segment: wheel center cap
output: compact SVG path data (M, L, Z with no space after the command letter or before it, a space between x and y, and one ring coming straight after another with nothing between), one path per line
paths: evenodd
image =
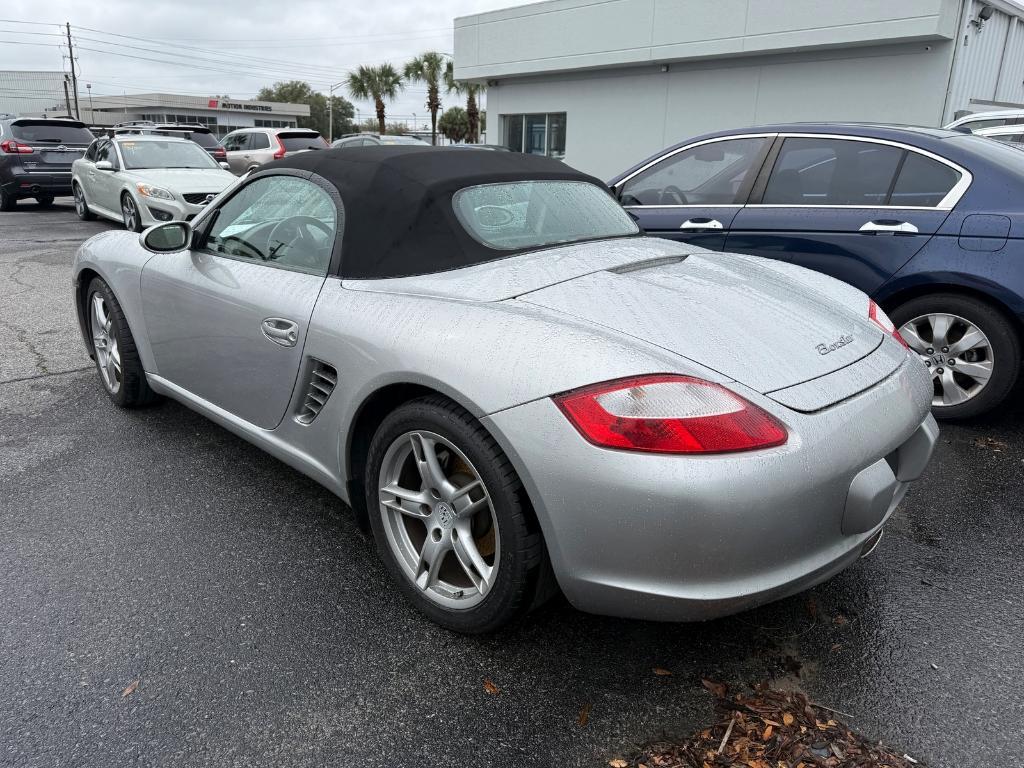
M439 502L434 509L435 514L442 528L448 529L453 526L457 516L453 508L447 502Z

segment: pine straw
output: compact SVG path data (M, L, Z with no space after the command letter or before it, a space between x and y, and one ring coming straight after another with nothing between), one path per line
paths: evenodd
M868 740L835 719L835 714L813 704L801 693L770 690L766 685L756 685L751 693L737 693L730 697L726 685L703 680L705 687L715 695L716 724L682 743L657 743L644 750L640 756L622 764L652 768L859 768L921 768L921 764L880 744Z

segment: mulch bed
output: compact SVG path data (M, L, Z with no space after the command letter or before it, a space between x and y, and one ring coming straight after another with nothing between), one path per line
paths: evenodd
M715 697L716 724L682 743L657 743L643 750L641 755L631 760L616 759L608 763L617 768L629 766L652 768L728 768L740 766L744 768L920 768L923 764L899 752L864 738L836 719L837 714L814 705L801 693L770 690L766 685L756 685L751 692L730 694L726 685L705 680L704 685Z

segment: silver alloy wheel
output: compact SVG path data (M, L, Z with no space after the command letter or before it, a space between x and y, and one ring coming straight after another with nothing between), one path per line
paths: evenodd
M500 537L491 498L479 474L465 455L450 441L438 434L426 431L412 431L402 435L391 444L383 458L379 479L379 509L390 548L404 573L430 601L448 608L469 609L483 601L495 583L500 559Z
M112 329L112 320L106 301L100 293L94 293L91 300L90 315L90 323L96 358L96 362L104 384L108 391L112 394L117 394L121 387L122 377L121 361L116 337Z
M135 205L132 199L128 194L122 197L122 211L125 228L131 231L135 231L137 223L137 219L138 213Z
M918 353L931 373L935 389L932 406L956 406L974 398L986 387L992 375L994 361L991 343L986 335L975 325L961 316L951 314L933 313L912 318L898 330L911 349Z
M83 193L80 186L76 184L74 187L74 197L76 212L80 217L84 216L86 208L86 204Z

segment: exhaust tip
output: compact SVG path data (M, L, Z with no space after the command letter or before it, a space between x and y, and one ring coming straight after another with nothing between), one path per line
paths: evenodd
M871 555L877 547L883 535L883 531L881 529L864 543L861 552L860 559L863 559Z
M41 187L38 185L34 185L30 188L30 192L33 194L39 194L41 191Z

